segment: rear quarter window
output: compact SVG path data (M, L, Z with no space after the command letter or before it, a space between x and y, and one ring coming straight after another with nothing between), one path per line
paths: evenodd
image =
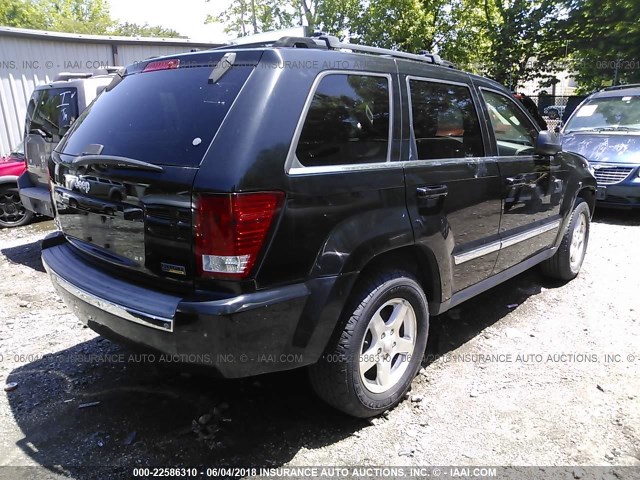
M138 73L127 76L111 90L106 90L80 117L59 150L68 155L82 155L90 144L103 145L101 154L126 157L160 165L198 166L218 129L252 70L253 66L232 66L220 80L214 83L209 80L212 71L211 67L196 67Z
M340 74L327 74L319 82L307 113L296 149L296 157L302 166L309 167L387 162L389 155L390 121L390 89L388 77L365 74Z

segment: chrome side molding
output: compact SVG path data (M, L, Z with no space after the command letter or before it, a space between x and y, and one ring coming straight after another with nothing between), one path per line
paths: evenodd
M457 265L470 261L483 256L500 250L500 249L509 247L545 233L559 227L562 220L558 219L546 224L538 226L524 232L516 234L480 247L461 253L457 254L453 256L454 262Z

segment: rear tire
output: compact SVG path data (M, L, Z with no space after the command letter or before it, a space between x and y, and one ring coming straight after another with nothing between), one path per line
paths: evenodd
M559 248L555 255L541 264L542 272L549 277L566 281L571 280L577 276L581 268L585 256L588 243L590 227L590 211L587 203L583 199L578 198L574 207L567 230L564 235Z
M0 227L5 228L22 226L28 224L32 219L35 214L25 208L20 199L18 188L14 186L4 186L0 188Z
M427 300L421 287L411 274L403 271L387 271L363 278L356 287L346 308L338 330L320 361L309 368L309 375L312 386L317 395L330 405L352 416L364 418L377 415L397 405L407 392L420 366L426 346L429 324Z

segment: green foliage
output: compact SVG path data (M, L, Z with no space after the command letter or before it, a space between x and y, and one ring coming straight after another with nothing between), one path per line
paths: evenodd
M177 31L159 26L151 26L147 24L141 25L133 23L124 22L111 29L111 33L115 35L128 36L154 37L173 38L183 38Z
M42 29L46 28L46 21L43 14L39 9L38 1L33 0L0 0L0 25L22 28L38 29Z
M139 25L126 22L119 25L114 22L111 17L107 0L0 0L0 25L14 27L86 34L111 34L129 36L146 36L175 37L179 36L178 32L158 26Z
M108 3L104 0L47 0L38 2L39 6L44 12L45 17L48 21L47 30L78 33L93 34L107 34L113 25L113 21L110 16Z
M562 41L556 43L556 57L560 56L563 50L568 56L569 68L573 71L581 93L587 93L603 86L614 84L640 83L640 22L640 3L636 0L566 0L565 5L569 15L557 22L557 27L563 32Z
M205 19L206 23L220 23L225 25L224 32L234 34L240 37L266 31L288 28L294 24L297 13L278 0L233 0L229 7L217 15L210 15ZM204 0L208 2L211 0Z
M553 0L484 0L484 27L490 43L490 54L486 72L499 82L514 89L523 81L531 79L533 74L540 69L536 62L536 56L539 46L555 33L550 27L551 19L558 14L557 2Z

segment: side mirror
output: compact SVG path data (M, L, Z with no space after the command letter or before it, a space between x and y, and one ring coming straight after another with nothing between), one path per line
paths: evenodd
M535 149L535 153L539 155L546 156L552 156L558 154L561 150L561 145L559 142L558 137L553 133L545 130L539 132L536 143Z

